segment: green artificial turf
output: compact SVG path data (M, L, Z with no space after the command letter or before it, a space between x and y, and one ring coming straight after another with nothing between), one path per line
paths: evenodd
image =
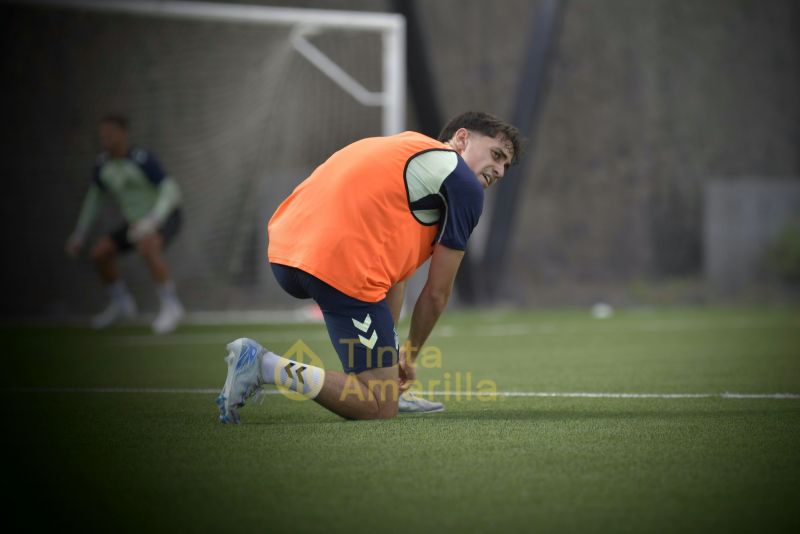
M733 309L679 309L622 312L607 320L594 320L584 311L453 313L444 317L431 340L428 365L418 370L425 389L444 393L443 382L464 393L465 377L501 392L524 394L603 393L710 394L699 398L594 398L561 396L451 397L443 413L373 422L346 422L311 402L296 402L274 393L243 409L241 426L220 426L211 389L220 389L225 376L224 343L242 335L252 336L281 353L301 339L331 369L339 366L321 325L185 326L167 337L153 337L142 327L121 327L98 333L79 328L7 327L0 329L6 356L0 382L8 424L5 437L7 513L32 529L69 526L90 530L156 531L481 532L788 532L800 529L800 398L726 398L719 394L800 394L800 311L794 308Z

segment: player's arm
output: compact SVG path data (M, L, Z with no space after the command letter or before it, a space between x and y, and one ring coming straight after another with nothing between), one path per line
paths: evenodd
M437 243L432 256L427 280L416 303L412 316L408 339L401 349L401 389L407 388L414 379L415 375L413 365L421 348L429 336L438 319L446 307L451 295L455 278L464 255L464 251L449 248Z
M180 204L182 199L180 189L176 181L169 177L165 177L158 185L158 195L154 206L146 216L132 224L129 230L129 239L134 242L138 241L144 237L157 231L160 226L164 223L172 211Z
M472 172L462 160L455 160L455 167L440 185L440 196L446 200L444 207L444 219L441 224L441 231L433 251L427 280L414 308L405 356L414 361L418 352L425 342L449 300L457 272L464 255L468 240L481 215L484 196L483 189Z
M132 224L129 230L129 239L134 242L138 241L144 237L157 231L160 226L164 223L172 211L180 204L182 199L180 189L176 181L169 177L165 177L158 185L158 195L153 207L146 216Z
M103 192L97 184L92 184L89 189L84 199L75 229L68 239L66 246L66 250L69 255L74 257L78 255L83 247L87 235L98 213L103 201Z
M168 175L155 155L147 150L137 148L133 153L133 158L147 178L157 189L157 198L147 217L156 222L159 227L175 208L179 206L182 200L181 191L176 181Z
M400 350L400 390L408 388L415 377L414 363L419 352L448 303L452 290L455 278L464 255L468 240L482 213L484 196L483 189L475 176L463 160L455 159L455 166L440 185L439 193L444 202L444 219L441 223L440 235L433 251L427 281L418 299L413 312L408 340Z
M394 285L386 294L386 301L391 313L394 325L397 325L399 321L405 294L406 284L406 280L403 280Z
M182 200L181 190L176 181L166 174L158 159L151 153L143 149L137 148L133 153L132 158L138 165L147 178L157 189L157 195L154 205L146 216L132 224L129 233L130 240L135 242L147 235L154 233L166 220L172 211L179 206Z
M157 219L159 222L163 223L172 211L181 204L182 197L180 189L176 181L172 177L167 177L161 181L158 187L158 196L150 215Z

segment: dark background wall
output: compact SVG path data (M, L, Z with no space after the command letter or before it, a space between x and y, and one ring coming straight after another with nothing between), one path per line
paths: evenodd
M564 2L563 21L548 79L548 89L537 130L533 136L513 238L505 296L524 302L598 299L612 286L627 288L634 282L655 283L677 277L695 277L703 271L703 193L706 183L717 180L797 180L800 170L800 50L798 32L800 4L788 1L574 1ZM421 4L433 51L435 71L448 115L470 106L484 107L506 116L511 115L522 58L525 12L533 7L527 2L501 2L499 11L488 13L477 5L461 10L454 1ZM463 27L503 38L462 42L451 37Z
M638 277L658 278L697 274L702 268L703 187L709 180L798 176L800 140L800 58L798 54L798 4L793 2L722 2L571 2L566 12L558 54L553 68L549 98L543 114L524 197L527 205L514 238L515 266L530 265L532 278L545 284L579 281L623 281Z
M608 297L635 303L632 286L681 279L699 279L703 272L703 197L706 183L741 179L798 181L800 174L800 84L800 3L790 0L571 0L563 2L563 16L540 119L530 145L502 294L521 304L580 303ZM52 87L41 87L42 73L65 31L64 27L42 35L29 8L1 5L3 60L3 93L4 125L2 130L4 250L25 250L24 260L3 262L4 294L20 293L20 279L28 290L42 286L26 306L27 314L55 311L86 311L100 301L79 296L98 286L85 268L66 263L60 250L77 211L86 171L96 150L92 120L75 121L76 103L56 80ZM477 1L441 0L417 3L428 42L436 92L446 118L465 109L483 109L510 119L513 111L528 29L528 13L536 3L520 0ZM389 1L316 1L270 1L269 5L389 11ZM229 306L278 306L286 304L269 287L254 301L232 299ZM361 134L359 127L336 127L326 140L338 147ZM479 255L488 217L484 217L469 253ZM53 141L52 130L69 130L70 147ZM20 238L18 232L32 226L43 229L35 240ZM2 311L6 316L20 311L19 305L6 302ZM186 286L191 286L191 268L180 268ZM288 184L271 189L276 197L291 189ZM418 126L411 106L408 115L409 129ZM157 128L151 126L145 133L159 142ZM64 176L53 177L53 169L61 167ZM92 70L91 55L83 68ZM346 113L331 120L346 121ZM50 165L24 164L45 161Z

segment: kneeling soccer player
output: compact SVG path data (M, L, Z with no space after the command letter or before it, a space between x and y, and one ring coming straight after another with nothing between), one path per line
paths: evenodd
M344 372L331 371L289 360L273 353L252 340L242 338L228 344L228 375L217 402L222 423L239 422L238 410L264 384L276 384L311 399L340 416L350 419L390 418L401 412L442 411L442 405L404 393L415 379L415 359L448 302L467 242L482 213L485 189L501 178L519 154L518 129L489 114L469 111L450 120L437 140L415 132L359 140L335 153L298 186L276 211L269 223L269 261L279 285L292 296L302 299L311 298L319 305ZM407 340L400 348L395 330L407 280L429 257L431 261L427 280L414 308Z

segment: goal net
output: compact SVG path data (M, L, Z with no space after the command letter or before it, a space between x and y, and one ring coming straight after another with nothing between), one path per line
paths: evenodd
M48 224L30 224L27 237L46 244L50 282L38 297L44 311L82 315L96 309L104 299L99 282L88 264L68 264L63 254L63 242L75 222L99 146L96 133L97 119L110 112L130 117L132 142L153 151L182 188L184 199L184 227L166 254L180 294L190 310L211 311L280 309L298 305L275 285L266 260L268 217L293 188L334 151L357 138L400 132L403 118L402 21L397 15L336 12L183 2L31 2L3 7L10 19L6 40L14 42L12 57L6 59L19 87L30 88L23 105L12 111L12 123L25 124L19 149L33 154L35 148L46 153L31 165L9 171L36 174L23 182L31 194L47 189L39 210L47 211ZM143 309L156 307L152 284L140 259L134 255L121 261L122 271ZM94 225L95 238L119 224L118 212L111 205Z

